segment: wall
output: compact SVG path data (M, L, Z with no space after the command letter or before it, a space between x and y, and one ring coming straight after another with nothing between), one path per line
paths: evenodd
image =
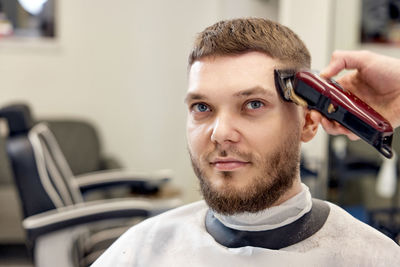
M31 104L37 117L79 117L92 121L101 132L105 152L118 157L128 169L146 171L167 168L174 170L176 179L174 183L184 189L185 201L191 201L199 198L196 179L192 171L186 150L185 131L186 110L183 101L186 89L186 64L188 52L196 33L220 19L244 16L261 16L280 21L297 32L309 48L313 58L313 69L320 69L327 64L331 52L336 46L346 48L353 43L352 39L338 39L340 35L350 36L354 27L345 27L360 0L350 5L344 0L183 0L121 0L113 2L102 0L59 0L57 7L59 18L58 28L59 38L54 42L29 42L22 40L0 41L0 70L1 92L0 105L18 100L27 101ZM320 128L318 137L305 147L305 151L312 158L321 162L325 160L326 136ZM347 25L354 25L354 18Z
M204 28L220 19L238 16L253 16L264 14L277 17L277 1L245 0L228 1L224 0L168 0L137 1L127 0L112 1L100 0L59 0L57 7L59 18L58 30L59 38L54 42L28 42L23 40L5 41L0 42L0 70L1 92L0 105L16 101L27 101L32 105L36 117L78 117L92 121L101 132L105 152L117 156L127 168L136 170L145 171L168 168L173 170L176 177L175 184L183 188L185 201L191 201L199 198L196 178L192 172L186 149L185 132L185 108L183 100L186 89L186 65L188 52L195 34Z

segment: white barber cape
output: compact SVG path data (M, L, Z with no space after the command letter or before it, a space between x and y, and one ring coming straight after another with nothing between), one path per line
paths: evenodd
M205 228L205 217L209 208L203 200L164 213L155 217L148 219L130 229L117 240L92 266L111 266L115 267L130 266L152 267L159 266L187 266L191 267L204 266L230 267L241 266L365 266L400 266L400 247L390 239L371 227L359 221L334 204L328 203L330 210L328 217L321 229L308 238L293 245L277 250L247 246L236 248L228 248L216 242ZM312 205L311 196L307 187L303 184L303 191L279 206L254 214L246 213L233 216L224 216L215 214L216 218L226 226L233 229L249 231L261 231L273 229L290 224L297 220L310 210Z

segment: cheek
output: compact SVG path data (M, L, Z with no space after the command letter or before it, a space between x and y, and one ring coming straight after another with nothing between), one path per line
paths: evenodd
M188 122L187 125L187 130L186 128L187 134L188 146L190 150L193 154L199 153L201 150L206 148L207 141L211 139L208 138L207 129L208 128L204 125L195 125L192 123Z
M281 138L286 132L290 123L286 120L282 116L279 112L273 114L269 114L268 118L262 121L258 121L253 123L248 123L243 129L243 133L246 137L247 142L250 143L253 148L262 150L264 154L268 148L276 145L280 143Z
M259 151L260 154L264 154L272 150L276 146L280 143L280 138L282 135L282 127L271 127L271 123L266 125L260 125L257 127L251 127L247 128L246 132L246 137L247 141L254 150Z

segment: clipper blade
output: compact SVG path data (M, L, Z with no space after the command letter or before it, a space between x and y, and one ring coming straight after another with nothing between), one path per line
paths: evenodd
M288 101L289 102L293 102L301 106L306 107L308 106L307 102L303 99L297 95L294 89L294 79L296 74L296 70L292 69L288 69L282 70L275 69L274 71L274 75L275 85L278 91L284 100Z

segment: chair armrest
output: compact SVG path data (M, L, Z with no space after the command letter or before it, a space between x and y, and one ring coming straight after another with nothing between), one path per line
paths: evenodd
M99 168L100 170L104 170L121 169L122 167L121 163L116 159L117 158L107 156L102 156L100 157Z
M157 200L139 198L133 199L121 199L94 201L60 208L56 210L52 210L28 217L24 219L22 224L31 240L33 240L40 235L68 227L86 224L103 220L117 219L133 217L150 217L176 207L182 204L181 200L177 199Z
M79 175L75 177L75 181L80 190L83 191L114 186L128 186L141 192L156 192L159 188L170 180L172 176L172 172L169 170L162 170L154 172L140 172L121 170L109 170L105 171L101 171L89 173L90 174Z

